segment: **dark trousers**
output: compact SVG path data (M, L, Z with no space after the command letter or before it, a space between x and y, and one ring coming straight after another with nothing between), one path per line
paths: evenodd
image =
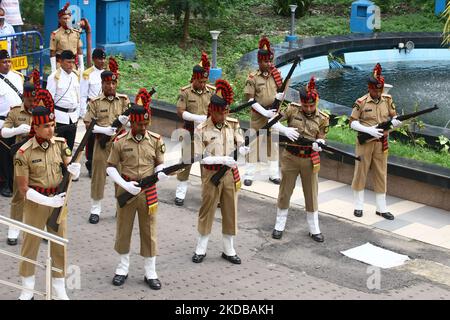
M10 153L10 150L3 144L4 143L9 146L13 145L15 142L15 137L10 138L0 138L0 139L3 143L0 144L0 175L1 183L2 187L7 187L12 191L14 174L13 167L13 158Z
M68 124L56 123L56 127L58 131L57 137L63 137L66 139L68 146L72 151L74 149L73 148L75 140L77 128L77 123L73 123L70 119L70 124Z

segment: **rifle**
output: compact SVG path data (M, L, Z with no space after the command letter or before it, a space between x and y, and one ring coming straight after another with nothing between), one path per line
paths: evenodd
M428 113L438 109L437 105L434 105L434 107L425 109L423 110L408 114L404 115L397 116L396 120L402 121L410 119L426 113ZM363 144L369 141L372 141L378 139L376 138L375 138L371 135L367 133L362 132L358 132L358 136L357 137L359 144ZM383 131L387 131L391 129L392 125L392 119L389 120L384 122L377 125L376 129L383 129Z
M184 163L184 162L171 166L165 168L161 171L156 172L149 176L142 178L139 182L138 187L145 189L158 182L158 173L163 172L167 175L172 174L181 169L183 169L188 166L195 162L195 158L191 158L190 163ZM125 192L117 197L118 203L121 208L123 208L129 200L136 196L128 192Z
M69 173L66 167L63 163L61 165L63 169L63 177L62 181L58 187L57 194L64 192L66 192L66 196L64 206L57 208L55 208L50 216L47 221L47 227L51 228L57 233L61 222L63 217L67 215L67 203L69 198L67 193L70 187L72 181L70 171ZM88 141L89 137L92 133L93 128L97 121L93 120L87 128L85 133L77 149L74 154L70 163L73 163L78 161L81 155L81 153L85 147Z
M11 156L14 156L23 144L24 145L30 138L28 137L14 144L9 148ZM72 127L77 125L75 124L67 124L69 125L65 125L56 127L54 133L57 135L61 134L65 129L66 131L67 126L71 126Z
M308 139L302 136L299 136L296 141L292 142L289 139L289 142L284 142L280 143L280 145L297 147L302 146L312 145L312 143L316 142L322 149L328 151L332 153L337 154L348 157L354 160L361 161L361 157L360 156L356 156L354 155L328 145ZM286 140L287 138L283 136L282 136L281 140Z
M211 178L210 181L217 187L219 184L222 178L223 177L230 167L223 165L222 166ZM261 130L267 130L271 127L278 122L279 119L284 115L280 114L279 114L275 117L264 126L260 129ZM250 144L250 139L247 137L245 140L245 146L249 146ZM260 132L259 130L256 133L256 138L259 136ZM235 150L233 150L232 154L229 156L233 156L235 152Z
M303 60L302 56L298 55L300 56L297 56L292 65L288 73L281 86L277 91L277 93L285 92L285 91L290 80L298 64ZM271 110L272 109L276 109L278 113L281 103L284 101L280 101L276 99L275 99L272 104Z
M118 135L118 133L112 137L104 134L97 134L100 136L98 141L101 148L104 149L106 148L106 144L110 141L114 141L114 140ZM119 120L120 119L116 118L111 125L111 127L117 128L117 132L119 132L123 125L122 124ZM131 111L129 107L128 109L124 111L121 115L125 116L129 116ZM156 90L153 86L149 94L152 96L156 91Z

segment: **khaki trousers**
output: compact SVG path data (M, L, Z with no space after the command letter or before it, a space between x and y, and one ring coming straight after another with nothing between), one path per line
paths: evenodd
M284 149L282 156L281 165L281 173L282 177L281 180L277 205L279 209L289 209L290 201L295 186L298 175L300 175L305 202L305 210L308 212L314 212L318 210L318 203L317 199L318 193L318 173L313 173L313 165L310 158L303 158L293 155Z
M24 202L25 200L21 193L19 192L16 180L14 177L13 182L13 196L11 200L10 217L15 220L22 222L23 216ZM15 177L15 173L14 176Z
M104 191L106 180L106 176L107 160L109 156L112 147L112 143L108 142L105 149L101 148L97 139L96 138L94 146L92 164L91 190L91 198L95 201L102 200L104 196Z
M222 233L229 235L237 235L237 192L231 167L222 178L218 187L217 187L210 181L211 177L218 171L208 170L202 167L202 204L199 211L198 224L198 232L202 235L210 235L218 203L220 202L220 206L222 217Z
M44 230L46 223L54 208L44 206L25 199L24 204L23 219L25 224ZM66 270L66 251L63 246L51 242L51 250L52 266L63 270L63 273L52 271L52 277L59 278L64 278ZM23 244L21 250L21 254L22 256L32 260L36 260L42 238L23 232ZM25 261L21 261L19 269L19 274L23 277L28 277L35 274L35 265ZM65 218L60 224L58 232L56 233L49 227L48 232L66 239L67 220Z
M134 199L130 201L122 208L117 204L117 213L116 232L115 249L120 255L130 253L130 245L134 221L137 211L139 223L140 245L140 255L144 257L153 257L157 255L157 245L156 222L156 213L152 214L149 214L149 210L147 205L145 192L141 192ZM119 187L117 195L125 192L124 188Z
M372 172L372 176L374 187L374 193L386 193L387 173L387 162L388 152L384 153L382 150L382 143L379 141L372 141L361 145L357 141L355 154L362 157L361 161L355 161L355 166L354 175L352 183L352 189L356 191L364 190L366 182L366 180L369 170Z

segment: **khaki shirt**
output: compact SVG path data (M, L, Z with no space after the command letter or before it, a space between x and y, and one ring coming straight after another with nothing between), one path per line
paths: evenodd
M255 100L262 106L267 109L270 109L275 99L275 96L277 92L277 86L275 81L273 77L270 72L267 78L263 76L262 72L259 70L255 72L250 74L247 79L244 90L244 94L254 96ZM251 128L258 130L265 125L268 121L268 119L257 112L253 111L251 113Z
M387 94L382 94L380 100L376 103L368 93L362 97L356 100L350 117L350 123L354 120L358 120L362 125L367 126L373 126L381 123L387 121L391 117L396 116L396 108L391 96Z
M230 156L233 151L239 146L245 142L237 119L227 117L221 130L216 127L210 118L196 127L194 134L194 151L195 155L214 156Z
M11 108L4 123L3 127L8 128L15 128L21 125L22 124L26 124L31 126L32 119L32 115L30 112L26 111L24 106L23 104L20 106L16 106ZM24 134L20 135L16 135L15 142L17 143L28 137L28 134Z
M208 115L208 108L211 98L215 91L215 87L206 84L206 88L200 94L196 90L195 91L191 83L191 85L182 88L177 102L177 110L178 114L182 114L185 111L198 115Z
M127 109L129 109L130 101L127 95L123 94L117 94L111 102L103 93L100 96L89 101L86 114L84 118L84 122L90 122L95 118L98 126L107 127L112 125L113 121Z
M119 136L113 144L111 152L107 161L111 165L120 168L121 174L125 175L135 181L139 180L154 173L155 167L164 162L165 145L161 136L148 130L141 142L137 142L130 131Z
M67 162L71 156L71 152L67 145L64 138L54 137L50 140L49 146L47 150L45 150L40 146L35 137L33 137L20 148L16 154L14 164L16 176L28 177L29 186L33 186L45 188L51 188L56 187L61 183L63 175L61 168L61 163Z
M289 127L293 127L298 129L298 133L305 138L312 140L321 139L325 139L329 128L329 116L321 111L317 107L315 113L312 117L308 117L303 113L301 109L301 105L296 103L291 103L288 107L285 113L279 121L287 120Z
M77 49L82 47L81 32L77 30L72 28L65 30L61 27L56 30L52 32L50 42L50 50L54 51L58 54L65 50L71 50L77 56Z

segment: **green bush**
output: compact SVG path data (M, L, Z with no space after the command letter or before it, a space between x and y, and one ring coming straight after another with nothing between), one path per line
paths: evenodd
M308 11L312 4L313 0L275 0L273 6L276 13L280 15L286 16L290 16L291 14L290 8L289 5L291 5L295 4L298 6L296 10L296 17L301 17L305 15Z

